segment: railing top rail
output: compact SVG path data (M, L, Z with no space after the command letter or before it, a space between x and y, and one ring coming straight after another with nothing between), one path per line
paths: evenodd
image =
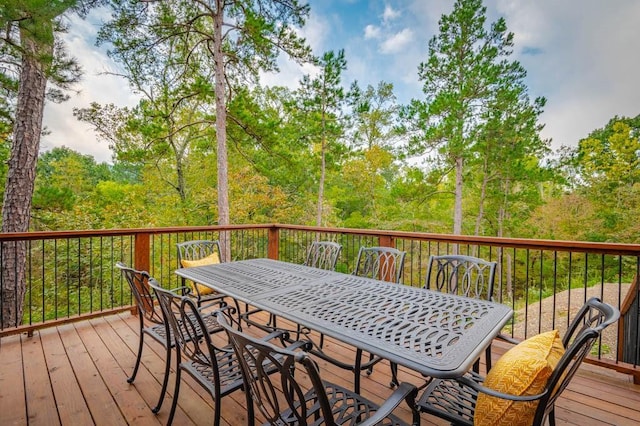
M380 236L455 244L466 244L527 249L550 250L581 252L594 252L607 254L640 256L640 244L611 243L579 241L512 238L443 234L417 232L370 229L328 228L311 226L275 224L271 226L283 229L292 229L304 231L313 231L317 232Z
M244 229L251 230L259 229L294 230L327 233L378 236L455 244L466 244L525 249L598 253L605 254L640 256L640 244L609 243L599 242L510 238L429 233L372 229L332 228L301 225L279 224L242 224L238 225L183 226L169 227L118 229L92 230L28 232L20 233L0 233L0 241L35 240L69 238L80 238L135 235L140 234L157 234L214 231L218 232Z
M108 236L120 236L142 234L159 234L176 233L195 232L220 231L246 229L266 229L273 228L274 225L257 224L228 225L222 226L218 225L204 226L187 226L165 227L141 228L108 229L96 230L76 230L54 231L40 231L26 232L0 233L0 241L35 240L51 239L74 238L82 238Z

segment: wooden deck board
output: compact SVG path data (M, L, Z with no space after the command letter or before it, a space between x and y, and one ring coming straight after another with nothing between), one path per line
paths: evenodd
M23 366L21 336L17 335L15 336L9 336L0 340L0 411L2 418L2 422L8 425L20 425L27 424L24 379L24 370Z
M127 312L102 318L42 330L29 337L25 335L4 337L0 342L0 423L11 425L57 424L70 425L166 424L174 393L175 373L171 374L168 392L160 413L154 415L150 409L157 403L164 367L165 348L151 339L146 339L141 366L133 385L126 382L133 369L138 343L138 319ZM640 386L634 384L629 376L591 365L584 365L555 406L558 425L640 425ZM175 422L181 425L210 425L214 411L212 397L190 378L183 376ZM387 361L376 365L372 376L362 376L362 393L378 403L389 395L390 370ZM222 425L233 426L246 424L245 396L241 391L222 399ZM319 365L324 379L352 388L353 375L320 360ZM329 340L326 347L349 359L354 358L353 349L344 344ZM425 380L418 374L400 367L399 378L420 385ZM422 425L443 425L448 423L434 417L423 415ZM494 360L508 349L508 344L497 342L493 346ZM410 410L402 406L396 413L410 421Z
M25 339L23 343L23 364L29 367L24 369L24 377L27 412L29 424L36 425L56 425L60 424L58 413L45 358L44 351L50 350L42 347L42 339Z
M54 395L59 417L62 424L70 424L74 422L78 424L91 424L93 421L90 411L84 401L81 389L74 375L68 373L73 370L62 341L57 329L47 329L40 332L40 336L43 348L46 348L45 355L51 383L51 387Z

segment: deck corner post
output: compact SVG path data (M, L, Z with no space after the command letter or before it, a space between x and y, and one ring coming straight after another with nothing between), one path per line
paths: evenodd
M268 240L267 255L269 259L279 260L279 228L276 226L274 226L268 229Z

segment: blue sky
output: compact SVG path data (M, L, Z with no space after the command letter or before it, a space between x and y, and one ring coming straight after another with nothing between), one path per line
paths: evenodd
M563 145L574 146L594 129L604 126L612 116L635 116L640 114L640 87L637 76L640 72L640 2L636 0L542 0L532 1L510 0L485 0L488 22L504 16L509 30L515 34L515 46L512 59L520 61L528 73L526 80L530 97L545 96L548 102L540 121L545 124L542 136L551 139L553 149ZM410 99L423 97L417 74L418 64L427 58L427 43L437 32L439 19L443 13L449 13L453 6L453 0L311 0L311 15L302 33L318 55L328 50L345 49L348 68L344 74L344 84L348 87L355 79L363 86L369 84L375 85L382 80L393 83L400 103L407 103ZM71 112L73 107L85 107L92 101L132 106L138 100L121 79L98 74L102 71L115 69L103 52L94 46L94 38L100 16L95 14L86 22L74 18L67 39L69 51L79 59L85 70L85 77L70 101L60 105L49 105L45 110L45 123L52 133L43 139L42 146L44 150L63 145L93 156L99 161L109 161L111 157L106 142L98 142L88 127L76 121ZM283 59L280 74L263 76L264 83L294 86L303 74L314 71L308 66L302 68Z

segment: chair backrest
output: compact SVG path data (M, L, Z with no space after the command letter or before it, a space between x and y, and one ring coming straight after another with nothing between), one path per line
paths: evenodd
M164 289L154 278L149 278L149 284L155 294L172 334L179 354L186 358L199 364L212 366L214 374L213 381L217 382L219 388L219 373L215 351L218 347L214 346L196 302L190 297L181 295L181 289L171 290Z
M406 252L389 247L361 247L358 254L356 261L355 269L353 273L355 275L397 283L401 282Z
M309 247L304 265L327 270L335 270L337 261L341 251L342 247L340 244L334 242L324 241L314 241Z
M241 366L247 399L248 418L253 426L254 406L258 407L259 411L266 419L266 424L318 424L335 425L330 403L315 362L304 350L292 351L255 338L240 331L229 309L217 311L218 321L221 327L225 329ZM317 412L310 412L304 397L307 390L296 380L294 373L297 364L303 367L317 396L316 404L320 405L320 418L313 417ZM284 390L285 397L277 398L278 390ZM289 417L283 418L284 411L290 413Z
M219 241L215 240L193 240L191 241L186 241L181 243L177 243L178 259L179 268L182 268L182 260L189 260L187 261L199 260L215 253L218 257L219 261L222 262Z
M138 310L141 316L156 324L162 324L164 323L161 311L156 307L152 293L148 283L150 276L146 271L142 271L136 270L127 266L121 262L117 262L116 267L120 269L128 284L135 299Z
M596 297L590 299L582 306L569 326L563 338L563 345L567 349L552 373L546 386L547 394L540 400L533 423L535 425L541 424L546 417L553 409L554 403L567 386L577 371L584 358L590 353L594 344L600 337L603 330L617 321L620 315L619 311L611 305L602 302Z
M429 260L427 270L425 288L447 293L461 295L477 299L492 300L495 275L497 262L485 260L477 257L461 255L442 255L438 256L432 255Z

